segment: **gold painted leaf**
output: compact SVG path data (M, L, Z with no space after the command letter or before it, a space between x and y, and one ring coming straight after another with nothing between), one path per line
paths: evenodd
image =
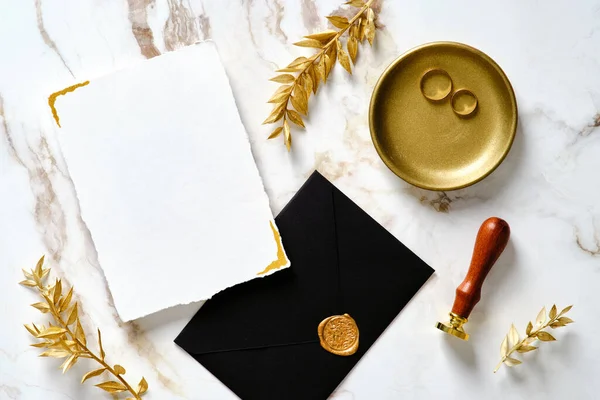
M103 367L98 369L90 371L83 376L81 382L82 384L87 380L93 377L95 377L101 375L106 369Z
M78 303L75 303L71 309L71 310L67 319L67 325L71 325L72 324L77 320L78 316Z
M504 362L507 366L512 367L518 365L522 363L520 360L514 358L508 357L507 357L505 361Z
M290 68L296 67L303 66L309 62L311 61L307 58L303 56L300 56L291 62L287 67Z
M31 280L33 280L33 274L29 272L24 269L22 269L23 275L24 275L26 279Z
M573 306L571 305L566 307L560 312L559 316L561 316L568 312L569 311L570 311Z
M283 129L283 127L278 127L269 135L268 139L273 139L279 136L281 133Z
M546 321L546 309L547 308L543 307L538 314L536 318L536 326L540 326L544 324Z
M327 30L325 31L305 36L305 38L309 39L313 39L321 42L325 44L335 37L338 32L333 30Z
M304 67L302 65L298 65L300 66L282 68L275 71L278 72L298 72L302 70L303 70Z
M43 357L63 358L71 355L71 352L68 351L63 349L50 349L43 352L38 356Z
M364 40L366 36L366 31L367 21L365 18L361 18L358 20L358 24L360 24L359 29L358 39L361 43L365 41Z
M46 268L48 269L44 269L43 268L41 277L42 279L44 278L49 274L50 270L50 268Z
M336 27L340 29L345 29L349 24L349 22L347 18L340 16L327 16L326 18Z
M367 21L366 25L365 32L366 37L372 47L372 45L375 37L375 33L376 29L374 21L375 16L374 12L370 7L367 12Z
M295 124L301 127L305 128L305 126L302 120L301 115L297 112L293 110L287 110L287 115L289 120Z
M140 395L144 394L148 389L148 384L144 377L142 378L139 383L136 392L137 390L137 394Z
M556 340L550 333L543 331L541 331L536 333L536 336L539 340L544 341L554 341Z
M538 347L526 345L522 345L516 350L520 353L525 353L536 350Z
M533 326L531 322L532 321L529 321L526 330L526 335L529 336L533 328Z
M352 74L352 70L350 62L350 59L348 55L343 48L341 43L338 39L337 44L337 48L338 60L341 65L351 74Z
M316 73L316 65L313 65L307 69L307 73L308 73L312 82L312 90L315 95L317 92L318 87L319 83L319 78Z
M302 103L302 99L298 96L294 96L291 98L291 102L295 109L305 115L307 115L307 107L306 103Z
M305 39L298 42L294 43L295 46L313 48L319 48L319 49L323 47L322 43L320 41L313 39Z
M315 68L315 72L317 76L319 81L321 81L325 82L326 80L326 66L325 68L326 55L322 55L318 63Z
M517 330L514 325L515 324L512 324L508 335L509 339L510 346L513 347L519 342L519 334Z
M62 294L62 283L60 279L57 279L54 288L53 297L53 301L54 305L57 305L60 298Z
M289 74L281 74L283 75L279 75L270 79L270 81L287 84L292 83L295 81L295 77L293 75Z
M326 72L328 77L330 73L335 65L335 64L337 60L337 46L330 46L330 47L327 51L328 60L325 60L330 62L326 62Z
M27 330L32 336L37 337L39 332L35 326L36 325L30 324L24 324L24 326Z
M61 366L63 374L71 368L77 361L78 357L76 354L72 354Z
M557 309L556 305L553 305L549 313L549 319L552 320L557 316Z
M43 270L43 266L45 258L44 254L38 261L35 268L34 272L34 276L35 275L41 279L44 271Z
M20 282L19 283L19 284L24 286L33 287L37 286L36 282L35 282L31 280L24 280Z
M30 344L30 346L38 348L46 348L51 346L52 344L52 342L49 342L46 341L42 342Z
M326 55L325 56L325 65L326 77L328 77L334 66L336 61L336 53L333 53L333 56L328 54Z
M36 336L39 338L55 338L60 336L67 332L66 329L54 326L52 326L42 331Z
M573 320L567 317L560 317L557 321L565 325L575 322Z
M374 22L375 18L375 14L373 9L371 8L370 7L367 11L367 24L370 24Z
M125 368L118 364L115 364L113 368L116 374L118 375L122 375L126 373L126 372Z
M307 116L308 110L308 96L306 90L301 86L297 86L294 95L291 99L292 104L297 111Z
M74 334L76 339L80 342L85 346L87 342L86 341L85 333L82 326L81 325L79 318L77 318L76 321L76 326Z
M275 91L273 95L268 101L268 103L279 103L281 100L286 98L291 92L294 86L292 85L282 85Z
M110 393L119 393L124 391L128 389L121 383L116 381L108 381L98 384L94 385Z
M369 23L365 29L365 35L370 45L372 46L374 41L375 35L375 31L376 29L374 23Z
M45 303L39 302L37 303L31 304L31 306L37 309L43 313L46 313L50 311L50 307Z
M285 103L282 103L275 107L271 113L263 123L263 125L273 123L277 121L283 117L285 109Z
M364 6L364 2L361 0L351 0L344 3L347 5L351 5L351 6L360 8Z
M348 52L353 63L355 63L356 57L357 57L358 47L358 41L355 36L351 36L348 40L347 44Z
M508 352L508 334L504 339L501 344L501 357L503 358L507 356Z
M98 341L100 356L100 358L103 362L105 358L105 352L103 348L102 341L101 333L100 329L97 330L98 337Z
M307 97L310 98L311 93L313 90L313 82L311 74L307 72L307 73L304 74L303 85L306 91Z
M283 129L284 135L284 141L287 149L289 152L291 148L292 138L291 140L290 128L288 123L287 120L284 119Z

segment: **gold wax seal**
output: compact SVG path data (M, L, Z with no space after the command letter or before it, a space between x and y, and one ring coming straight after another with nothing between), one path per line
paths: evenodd
M349 356L353 354L357 351L359 342L359 332L358 327L354 319L347 314L336 315L325 318L318 326L318 334L320 341L320 345L327 351L333 354L343 356Z

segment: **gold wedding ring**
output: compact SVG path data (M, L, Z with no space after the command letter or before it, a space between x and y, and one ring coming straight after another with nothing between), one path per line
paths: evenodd
M463 117L468 117L472 115L476 110L478 106L478 99L474 93L467 89L460 89L453 93L451 100L451 105L453 110L458 116Z
M433 102L439 102L447 98L450 93L451 93L453 85L451 77L445 70L438 68L434 68L427 71L422 77L420 83L420 89L423 96Z
M325 318L318 326L318 334L320 341L320 345L327 351L333 354L341 356L349 356L357 352L359 341L359 332L358 327L354 319L347 314L336 315Z

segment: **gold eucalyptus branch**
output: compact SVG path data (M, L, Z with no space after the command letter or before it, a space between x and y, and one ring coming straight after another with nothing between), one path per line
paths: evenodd
M344 69L352 75L352 68L351 64L355 62L358 52L358 44L366 40L372 45L374 40L376 27L375 22L376 15L372 7L375 0L351 0L344 4L360 9L351 19L341 16L328 16L327 18L338 30L329 30L305 36L305 40L293 44L297 46L320 49L317 53L310 57L298 57L286 67L277 71L283 73L270 80L282 84L268 102L274 104L274 108L263 124L272 124L282 120L282 125L276 128L268 138L273 139L283 134L285 144L289 152L292 142L289 121L300 127L305 128L302 116L308 116L308 102L311 92L316 95L320 82L325 83L337 59ZM340 38L347 32L349 32L345 50ZM290 101L293 109L289 108ZM299 73L295 77L292 73Z
M37 290L43 301L31 305L45 314L50 314L55 322L46 326L26 323L25 327L30 334L42 341L32 344L33 347L48 349L40 354L41 357L67 358L60 367L64 373L68 370L81 358L87 358L95 361L102 366L87 373L82 378L81 383L107 372L117 380L108 380L94 385L111 394L128 393L128 400L139 400L148 389L147 381L142 377L135 390L123 377L126 372L125 368L118 364L111 366L106 360L106 355L102 343L101 333L98 328L98 355L89 349L87 342L86 335L80 321L78 311L78 303L72 301L73 293L72 286L67 292L60 279L56 280L53 286L45 283L51 268L43 268L44 260L43 255L34 269L29 272L23 270L26 279L20 282L20 284Z
M543 330L549 327L554 329L568 325L574 321L563 315L571 310L572 306L565 307L559 314L555 305L553 305L547 317L545 307L537 314L535 325L530 321L526 328L526 337L520 341L519 333L513 324L501 345L501 355L502 359L496 367L494 373L498 371L502 364L512 367L523 362L510 356L516 351L519 353L526 353L539 348L531 345L537 340L544 341L555 341L554 336Z

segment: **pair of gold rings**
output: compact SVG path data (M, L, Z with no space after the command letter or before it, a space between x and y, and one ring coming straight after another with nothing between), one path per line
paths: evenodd
M435 102L443 102L452 92L450 102L453 112L461 117L469 117L475 112L478 106L478 100L475 94L471 91L465 88L458 89L452 93L453 83L451 78L447 71L439 68L435 68L427 71L422 77L420 83L420 90L424 97L430 101Z

